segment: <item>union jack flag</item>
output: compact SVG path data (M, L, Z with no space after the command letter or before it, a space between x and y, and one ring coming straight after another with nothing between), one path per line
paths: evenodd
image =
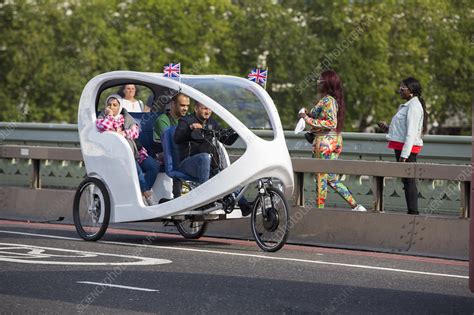
M264 70L257 68L254 69L253 68L249 74L248 73L248 78L249 80L257 83L263 85L266 83L267 77L267 70Z
M175 64L171 63L169 64L164 66L164 68L163 72L165 77L170 77L168 78L175 77L179 77L180 75L180 63Z

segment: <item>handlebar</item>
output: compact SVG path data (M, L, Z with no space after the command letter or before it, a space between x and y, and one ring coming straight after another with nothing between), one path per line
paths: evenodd
M235 134L235 132L232 128L218 129L220 130L208 129L202 128L201 131L202 136L206 138L209 137L214 137L218 138L229 137Z
M218 141L226 145L231 145L235 143L235 142L238 138L238 134L231 128L228 128L224 129L215 130L211 129L201 129L201 134L204 139L210 143L214 145L218 144L214 142Z

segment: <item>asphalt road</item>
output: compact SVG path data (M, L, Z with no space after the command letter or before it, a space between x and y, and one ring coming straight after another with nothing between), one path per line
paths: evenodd
M278 253L263 253L254 242L212 238L203 238L197 241L184 240L179 236L139 231L109 229L101 242L85 242L78 238L73 226L5 221L0 221L0 312L26 313L91 313L117 314L128 313L193 314L269 314L412 313L474 314L474 294L468 290L468 262L460 261L303 246L286 246Z

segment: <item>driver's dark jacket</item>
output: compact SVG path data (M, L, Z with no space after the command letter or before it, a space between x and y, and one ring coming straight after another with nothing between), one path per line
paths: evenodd
M206 129L218 131L222 129L218 123L211 117L206 121L201 121L195 114L180 118L174 135L174 142L178 145L180 158L180 162L189 157L201 153L209 153L212 155L211 162L211 169L215 169L218 168L219 162L219 155L214 145L212 145L211 139L206 139L202 134L200 129L191 130L190 125L195 123L199 123L203 125L203 129ZM217 140L227 145L232 145L238 137L235 133L235 136L227 137L221 137Z

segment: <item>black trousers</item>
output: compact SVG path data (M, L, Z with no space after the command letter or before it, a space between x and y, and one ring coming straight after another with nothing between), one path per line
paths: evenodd
M402 178L402 182L404 186L405 195L407 207L407 213L410 214L415 214L415 215L419 214L418 209L418 192L416 184L416 179L412 178ZM417 154L412 152L406 161L407 162L416 162L416 158ZM401 154L401 150L394 150L397 162L399 159Z
M173 178L173 188L172 190L174 199L175 198L177 198L181 196L182 184L182 182L180 180Z

